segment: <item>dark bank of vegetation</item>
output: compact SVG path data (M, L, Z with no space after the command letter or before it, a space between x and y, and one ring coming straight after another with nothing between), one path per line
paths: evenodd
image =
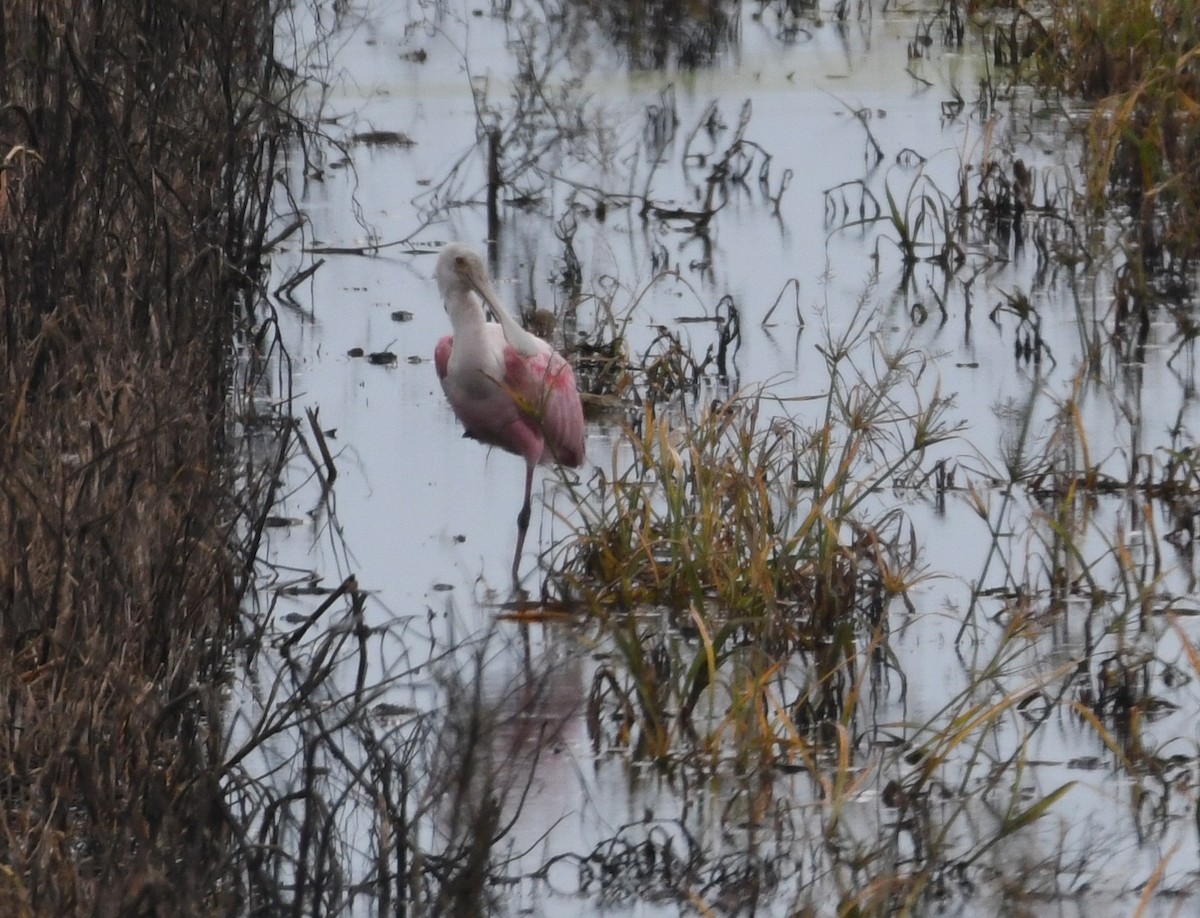
M233 911L247 894L246 862L222 790L222 679L264 512L259 483L237 476L234 354L258 291L273 175L282 140L284 91L272 54L276 8L270 0L108 2L14 0L0 10L0 580L0 909L6 915L205 915Z

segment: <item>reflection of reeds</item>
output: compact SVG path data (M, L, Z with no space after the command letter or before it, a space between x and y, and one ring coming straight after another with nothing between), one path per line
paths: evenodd
M231 910L237 892L225 869L228 839L214 767L219 761L221 639L237 615L243 566L236 547L256 495L231 500L225 401L231 384L229 347L257 275L277 133L268 129L266 100L278 95L269 61L274 25L270 3L240 0L221 5L166 3L143 5L13 0L0 15L0 58L5 104L0 113L0 507L0 636L0 692L8 726L0 735L6 787L0 812L4 875L0 882L0 911L6 914L211 914Z
M602 30L625 55L631 69L661 69L672 65L685 69L693 69L714 64L721 54L736 43L741 28L737 5L721 0L653 0L646 2L601 0L585 4L601 26Z

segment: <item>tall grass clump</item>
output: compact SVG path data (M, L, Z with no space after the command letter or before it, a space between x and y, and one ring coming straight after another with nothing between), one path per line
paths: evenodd
M1028 38L1023 44L1030 49L1034 72L1040 85L1077 96L1095 104L1088 133L1087 184L1092 203L1102 208L1114 192L1128 205L1132 218L1131 237L1153 265L1163 258L1191 260L1200 246L1200 121L1197 117L1200 79L1196 58L1200 44L1200 23L1192 0L1100 0L1085 2L1057 0L1035 19L1027 10Z
M917 354L870 345L861 319L851 331L821 348L830 384L812 421L765 391L741 394L696 413L646 411L614 453L611 475L603 476L581 507L585 522L564 548L563 585L606 625L622 665L598 672L592 701L595 712L612 706L625 726L618 732L642 754L661 758L680 751L679 740L711 753L789 757L788 737L843 717L855 682L860 637L878 641L886 632L886 614L892 598L903 597L920 574L918 546L902 512L878 495L920 473L929 449L954 434L947 398L918 391L923 361ZM696 716L702 698L725 710L712 693L719 690L730 712L705 725Z
M229 867L230 836L217 775L224 639L239 610L246 560L238 549L261 505L255 493L233 494L226 439L233 339L255 292L280 124L274 106L282 99L272 58L275 7L267 0L108 4L66 0L11 0L0 13L0 328L0 643L0 703L6 715L0 737L0 912L11 915L231 913L239 899L239 875Z

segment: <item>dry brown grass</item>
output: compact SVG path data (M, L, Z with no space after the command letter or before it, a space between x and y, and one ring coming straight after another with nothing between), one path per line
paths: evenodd
M0 369L0 704L5 712L0 737L0 912L7 914L208 914L232 907L237 894L227 875L222 800L211 765L219 759L216 731L222 639L237 611L242 584L235 536L243 512L232 504L224 438L231 338L259 260L266 187L260 170L274 158L275 133L264 129L273 13L267 2L94 4L75 0L14 0L0 12Z
M997 46L1010 48L1007 63L1018 64L1045 90L1061 91L1094 104L1084 165L1089 199L1099 213L1118 200L1128 209L1131 225L1127 238L1151 271L1187 266L1200 250L1200 233L1196 230L1200 203L1200 133L1198 117L1200 23L1192 0L1053 0L1043 4L978 3L975 11L990 10L998 21Z

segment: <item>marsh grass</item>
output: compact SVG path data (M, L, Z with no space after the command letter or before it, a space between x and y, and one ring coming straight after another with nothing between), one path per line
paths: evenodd
M8 914L210 914L233 909L242 882L227 870L231 837L219 782L223 647L238 613L265 493L251 484L235 498L226 400L233 382L231 346L252 308L266 233L271 176L286 120L280 106L288 91L271 65L273 6L251 0L218 7L169 3L144 6L16 1L0 12L0 315L0 545L0 700L7 715L0 739L4 791L0 808L0 910Z
M370 627L367 595L352 580L326 595L314 613L297 622L281 612L307 597L282 587L270 590L270 608L262 610L277 638L247 645L246 678L233 685L240 704L229 718L224 772L248 876L246 911L259 913L342 914L366 906L377 913L467 916L494 914L504 900L501 878L516 871L521 854L509 837L539 779L537 768L579 706L565 666L557 658L518 661L527 648L505 640L495 631L439 648L435 656L417 656L408 648L431 643L416 622ZM452 702L430 711L419 702L406 704L417 679ZM497 658L513 660L513 674L501 691L491 689ZM371 661L384 653L391 662L386 677L369 676Z
M680 2L676 0L656 0L646 3L623 3L592 2L583 5L623 53L631 70L648 69L654 70L673 65L683 70L696 69L716 62L721 54L736 46L740 36L740 19L735 8L720 0L704 0L700 2Z
M919 551L901 512L880 509L873 497L916 474L930 449L954 435L950 402L938 393L918 395L923 360L909 351L888 352L870 340L862 313L848 332L821 348L830 387L817 401L823 409L810 424L795 419L796 405L783 404L768 392L743 393L698 409L695 415L647 402L613 458L612 469L596 479L580 507L585 523L561 551L561 587L600 620L614 640L622 667L598 674L592 703L619 711L620 735L641 754L660 759L674 753L681 738L720 756L729 737L742 752L752 737L766 761L787 756L788 734L837 721L844 714L855 683L859 638L886 631L887 611L920 577ZM770 712L771 728L759 729L772 682L796 655L812 665L785 708ZM693 719L700 701L719 689L736 714L705 728ZM681 643L665 639L662 626L689 639Z
M981 899L1002 908L1065 894L1064 877L1083 871L1104 842L1080 838L1069 814L1098 766L1115 772L1135 788L1132 800L1116 795L1117 819L1147 828L1141 801L1155 801L1154 832L1185 818L1197 795L1186 750L1154 728L1189 704L1177 694L1195 672L1194 643L1174 610L1190 610L1197 463L1185 428L1174 430L1171 445L1148 455L1097 455L1084 418L1087 399L1114 398L1094 364L1083 362L1073 387L1047 410L1047 389L1034 385L1026 402L1006 407L998 467L962 458L949 443L960 430L919 355L887 351L868 333L862 310L848 333L819 347L829 384L820 395L793 401L772 390L729 393L705 402L683 388L640 400L609 463L578 497L583 523L551 556L550 583L582 611L597 647L586 717L594 751L649 759L673 782L727 780L722 832L746 831L740 898L717 879L733 868L717 843L689 824L626 828L591 854L590 868L611 863L623 879L609 883L581 870L581 883L621 899L656 895L669 870L686 886L680 901L789 903L803 910L836 896L841 914L913 914ZM921 534L903 510L906 499L974 508L987 540L969 607L953 609L960 688L923 718L886 719L887 699L908 694L908 668L894 636L933 611L920 608ZM1037 305L1018 289L1000 299L991 320L1012 332L1019 365L1053 367ZM1107 758L1071 760L1064 775L1035 760L1044 743L1055 744L1066 720ZM808 854L814 876L787 868L807 830L828 845ZM1098 336L1109 332L1080 306L1080 322ZM1130 442L1139 442L1137 412L1125 411ZM994 191L1015 195L1015 179Z
M1190 450L1169 449L1119 470L1096 458L1079 408L1090 384L1085 373L1043 424L1044 392L1012 408L1003 469L959 468L954 497L976 507L992 547L973 579L981 585L944 668L962 668L960 688L920 718L889 719L883 698L907 695L907 662L893 641L924 614L910 600L923 575L917 533L896 498L942 489L948 474L934 455L958 431L937 393L916 397L921 361L911 354L881 355L872 341L852 335L822 346L830 383L804 424L802 405L777 413L777 396L742 393L695 414L647 404L615 450L611 467L582 501L583 525L560 549L561 586L586 613L597 644L586 718L596 752L619 750L654 761L685 799L694 782L723 781L720 828L662 821L626 826L591 853L580 870L581 886L618 900L672 896L714 907L786 901L802 911L834 897L840 914L922 914L936 905L1008 909L1064 892L1107 842L1080 838L1070 814L1097 766L1118 773L1135 791L1113 797L1120 818L1159 833L1189 813L1197 795L1188 752L1153 728L1180 710L1172 697L1194 677L1200 654L1172 609L1189 607L1189 583L1158 551L1155 498L1170 492L1183 509L1175 541L1190 544L1195 463ZM1063 771L1034 760L1046 743L1053 747L1065 721L1109 755L1100 766L1081 756ZM737 861L705 829L742 840ZM796 870L798 849L810 860ZM734 869L744 885L727 884Z
M1038 286L1081 265L1092 265L1099 254L1097 243L1081 226L1080 214L1083 191L1067 169L1028 166L998 134L999 119L987 117L977 138L957 153L957 182L935 178L940 167L918 150L906 147L895 154L895 163L880 178L846 180L824 190L825 226L831 235L875 229L873 259L877 268L886 263L886 254L894 250L899 257L898 286L925 300L926 295L915 282L918 273L940 279L940 292L932 296L943 323L949 318L948 304L961 286L964 309L970 313L973 287L979 276L1021 257L1030 243L1037 257L1035 277ZM932 310L922 305L913 308L914 324L922 324ZM1141 287L1128 293L1135 313Z
M895 242L901 253L906 273L920 260L930 261L949 271L961 266L965 258L962 247L957 241L953 203L930 181L922 176L910 185L903 201L898 201L889 185L884 184L888 218L896 237Z
M1107 208L1111 194L1120 197L1129 212L1128 240L1137 250L1131 254L1156 270L1174 274L1192 260L1200 243L1196 210L1200 197L1200 160L1197 156L1197 72L1195 58L1200 37L1194 6L1189 0L1079 3L1059 0L1039 8L1021 7L1015 15L996 10L997 28L1010 52L1005 61L1023 75L1030 74L1041 87L1071 94L1096 104L1090 120L1086 169L1088 199L1098 211Z
M1199 91L1195 61L1200 35L1190 3L1153 4L1141 2L1132 4L1098 4L1091 13L1054 24L1060 43L1073 49L1067 56L1075 65L1066 69L1069 88L1099 100L1088 137L1092 156L1089 172L1089 195L1100 205L1111 187L1123 194L1135 219L1133 236L1149 264L1158 264L1162 258L1189 261L1200 242L1197 230L1197 201L1200 194L1196 98Z

